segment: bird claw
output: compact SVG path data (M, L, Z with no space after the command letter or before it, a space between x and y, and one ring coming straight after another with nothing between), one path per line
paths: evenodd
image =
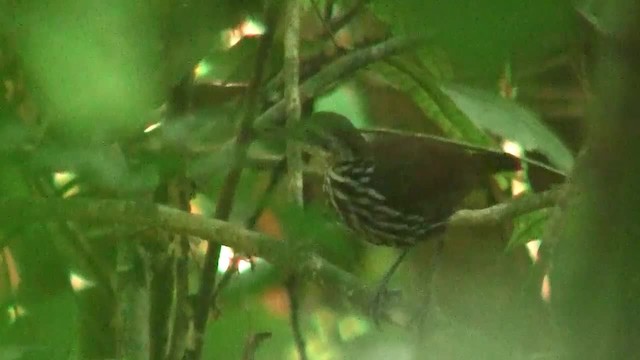
M388 289L387 284L383 283L378 286L372 299L369 305L369 315L373 320L377 328L381 328L381 320L385 319L386 312L392 305L398 303L402 294L401 290L395 289Z
M385 316L385 310L389 309L391 305L397 304L401 296L401 290L390 290L388 287L391 277L395 272L398 267L409 252L409 248L404 250L385 274L379 284L369 307L369 313L377 327L380 328L380 320Z

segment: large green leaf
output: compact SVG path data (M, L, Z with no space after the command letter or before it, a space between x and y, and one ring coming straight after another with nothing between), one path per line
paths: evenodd
M284 204L276 204L274 208L283 229L285 237L295 247L302 251L312 251L339 266L345 268L353 267L357 263L358 249L363 244L355 239L353 234L345 227L337 221L334 213L324 206L313 202L304 209Z
M483 145L487 145L491 142L468 117L466 113L462 112L447 94L440 88L440 80L431 69L417 64L404 58L396 57L373 67L387 82L406 93L420 107L427 117L435 123L447 137Z
M445 48L457 66L458 72L489 79L495 78L500 72L505 59L512 56L525 59L543 55L549 51L566 43L574 27L574 13L570 1L562 0L478 0L474 1L460 0L436 1L412 0L372 0L370 7L376 16L386 22L395 34L420 35L432 34L435 42Z
M79 131L79 138L90 139L103 135L100 130L115 131L132 128L131 120L140 121L147 110L158 104L163 95L157 69L161 58L157 51L160 44L159 32L151 9L143 4L121 1L107 3L93 2L91 4L74 0L59 1L47 1L25 4L17 9L16 20L22 55L24 59L26 72L33 81L35 93L45 109L48 118L66 131Z
M573 157L570 151L552 131L543 123L538 115L514 102L489 92L464 86L450 84L442 86L442 90L448 95L476 126L519 143L527 150L536 150L547 156L552 163L562 170L569 170L573 164Z
M26 75L30 80L33 92L47 118L61 133L76 135L70 138L83 141L108 139L119 134L135 131L147 120L148 112L162 103L172 86L195 66L218 42L220 31L237 23L254 5L255 1L223 1L193 0L144 2L120 0L105 2L90 2L79 0L44 0L33 2L15 2L13 24Z

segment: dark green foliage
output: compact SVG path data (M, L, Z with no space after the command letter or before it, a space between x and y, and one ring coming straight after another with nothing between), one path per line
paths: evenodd
M302 1L301 80L313 79L313 97L303 93L303 118L315 111L333 111L349 117L357 128L382 127L434 134L496 149L505 138L544 155L552 166L570 173L579 143L565 144L552 129L561 128L575 139L573 125L557 122L557 113L574 115L581 129L589 112L585 99L599 98L591 127L590 147L569 185L580 191L557 211L541 209L517 218L509 225L448 229L441 259L426 245L417 247L394 280L409 305L391 309L392 319L408 326L375 330L357 294L374 287L395 253L370 246L345 228L325 203L317 174L305 177L305 209L291 204L285 164L279 160L287 146L282 117L268 121L269 134L245 131L248 158L233 194L229 223L271 236L284 252L273 265L253 253L254 266L239 273L216 268L217 279L226 279L207 318L195 311L193 300L202 282L202 241L191 234L174 235L160 229L114 223L54 220L40 222L4 206L0 218L17 220L0 226L0 359L109 359L136 352L121 347L125 339L151 345L158 360L172 343L172 321L179 313L208 319L202 359L241 359L251 336L265 332L272 334L255 351L255 359L289 359L295 354L285 280L305 266L298 289L302 332L311 359L427 358L444 359L472 358L501 359L565 358L563 351L594 358L628 358L637 354L638 249L637 88L637 27L626 27L638 12L628 4L623 12L608 11L606 0L575 9L568 0L450 0ZM84 1L78 0L0 1L0 200L82 198L124 201L198 211L209 218L216 212L229 172L245 149L236 147L240 119L249 124L283 99L283 1L235 0ZM398 45L393 57L357 62L370 64L324 82L322 76L340 57L399 36L426 37L409 48ZM272 23L272 42L259 35L247 36L230 48L229 31L249 19L261 25ZM470 190L494 195L480 207L508 197L511 174L500 177L500 190L482 183ZM523 245L534 238L541 239L549 256L533 267ZM539 295L542 279L551 270L553 313ZM594 77L593 34L605 44L599 77ZM92 284L87 290L72 289L70 274L85 276ZM146 300L151 304L152 322L118 318L123 313L148 315ZM124 268L117 255L135 255L136 269ZM334 22L350 8L357 11L340 30ZM320 259L335 267L329 277L318 273L326 270L313 261ZM156 334L153 341L136 335L132 328ZM304 157L316 171L316 158ZM208 246L227 241L222 235ZM150 124L163 125L146 133ZM183 265L181 279L175 263Z

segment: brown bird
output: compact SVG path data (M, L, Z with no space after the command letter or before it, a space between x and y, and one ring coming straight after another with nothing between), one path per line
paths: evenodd
M367 140L345 116L330 112L316 112L303 126L303 137L308 144L320 148L328 157L328 166L324 175L324 188L330 203L346 225L372 244L399 247L409 247L445 229L447 220L475 187L487 180L489 175L502 171L512 171L519 168L520 162L518 158L502 152L449 143L428 138L385 133Z
M318 149L327 159L327 167L324 173L324 189L330 203L345 224L372 244L396 247L405 249L384 276L373 300L371 311L377 323L387 293L387 283L412 246L419 242L427 240L445 229L447 220L462 203L471 191L496 172L519 169L520 159L506 153L428 138L389 133L385 133L369 138L364 137L345 116L331 112L316 112L300 128L298 137L313 148Z

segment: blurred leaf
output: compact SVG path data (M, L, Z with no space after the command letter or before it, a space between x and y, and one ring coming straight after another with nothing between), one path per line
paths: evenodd
M295 246L299 246L303 250L312 251L339 266L345 268L352 268L357 261L358 248L362 246L361 242L355 241L349 235L349 230L342 225L335 217L335 213L331 212L328 208L322 207L312 203L303 210L295 206L284 204L275 206L275 211L285 233L285 238Z
M222 85L215 81L198 80L193 86L192 95L192 109L197 112L204 108L209 110L208 116L214 116L218 118L229 118L228 113L234 113L231 111L227 111L220 113L220 108L223 108L231 102L235 100L239 100L246 92L248 86L241 84L233 84ZM217 111L212 111L214 109Z
M0 346L0 358L4 360L20 360L25 358L31 352L32 352L38 348L23 346Z
M541 209L525 215L523 215L515 219L513 232L507 246L507 250L510 250L527 243L532 240L538 240L542 238L545 226L550 214L550 209Z
M221 357L227 359L241 359L247 339L255 333L266 331L273 333L273 337L261 344L257 352L257 359L282 359L286 358L288 348L292 347L292 341L287 312L288 308L286 297L282 288L273 288L271 292L266 292L263 296L255 298L246 298L238 302L221 304L221 310L223 314L217 321L211 322L207 330L203 352L203 359L211 359ZM268 309L269 304L272 309Z
M91 139L101 138L140 125L144 114L162 99L164 87L158 73L161 43L153 9L145 3L119 0L107 3L72 0L58 1L47 0L25 3L19 6L17 20L25 67L38 92L39 98L46 109L48 117L66 132L87 136Z
M33 138L33 134L29 130L23 123L11 121L4 122L4 119L0 116L0 138L0 154L23 150Z
M493 79L497 78L505 58L515 55L521 57L540 56L550 50L566 43L574 27L574 13L571 2L567 0L526 0L522 1L500 0L469 1L463 0L435 1L409 0L403 1L385 0L373 0L370 7L378 17L386 22L395 34L421 35L434 34L436 43L445 48L460 71Z
M205 209L215 210L217 199L220 195L221 190L229 169L229 168L222 165L225 160L212 158L210 159L203 159L195 165L204 172L197 173L197 169L189 168L190 174L196 183L198 190L200 203L205 204ZM239 182L235 192L235 200L230 220L231 221L238 224L243 224L255 211L256 201L265 187L268 180L268 173L251 169L245 169ZM212 161L211 164L216 166L211 171L207 171L206 167L207 161ZM216 154L216 156L220 155L225 156L221 154Z
M565 171L570 169L573 164L573 157L570 151L552 131L548 129L538 116L515 102L503 98L497 95L481 90L459 85L446 85L441 88L467 115L476 126L510 140L517 142L527 150L537 150L546 156L556 166Z
M201 64L206 64L207 71L201 79L218 82L223 84L230 83L247 83L251 77L253 60L256 54L260 37L244 37L236 44L229 48L224 47L217 49L206 57Z
M245 13L254 9L257 1L218 1L213 5L207 0L140 2L117 0L106 3L77 0L45 0L36 2L20 2L16 7L16 28L26 71L34 86L35 94L46 111L47 119L52 121L59 133L84 142L109 139L114 136L137 129L145 122L149 111L162 103L172 85L195 67L199 60L219 42L220 31L238 22Z
M254 66L254 60L257 54L258 46L262 38L261 36L245 36L236 44L229 48L221 48L208 55L203 62L208 66L209 70L202 80L206 80L215 81L221 83L247 83L250 79L252 75ZM272 74L280 70L282 63L283 51L281 43L275 43L273 47L270 51L269 59L264 59L269 62L266 67L266 71L267 77Z
M71 147L49 146L36 153L31 164L38 170L48 172L71 172L77 175L79 181L90 189L98 189L114 193L127 194L145 191L150 191L155 188L159 180L158 171L163 164L178 166L166 153L163 157L145 157L142 164L129 164L117 147L97 146Z
M22 305L29 306L33 304L40 304L47 301L51 298L70 291L69 272L70 259L63 257L57 245L59 239L53 237L60 236L49 230L48 226L31 222L27 219L18 220L24 222L23 226L14 228L10 235L12 241L10 247L20 280L17 291L17 296Z
M0 164L2 167L2 171L0 171L0 188L2 192L0 196L5 197L23 197L30 194L29 186L25 182L25 178L20 165L17 160L0 157Z
M440 80L435 77L427 67L416 65L404 59L397 58L382 64L374 65L374 69L393 85L408 94L422 110L428 118L435 122L445 135L451 138L464 140L478 144L487 144L489 140L467 116L464 112L463 113L445 92L440 88Z
M191 71L211 50L225 46L220 35L222 31L238 25L244 18L261 16L262 10L262 1L257 0L189 0L159 0L152 9L159 11L158 17L161 21L161 29L166 50L161 56L165 56L163 60L168 77L169 84L175 84L184 76L187 71Z
M210 181L213 176L219 176L219 175L227 172L229 168L233 165L234 161L235 142L231 141L227 141L226 143L222 144L217 148L199 155L195 157L189 162L187 170L189 177L200 183L206 183Z
M34 359L67 360L77 336L76 330L76 309L73 294L69 292L45 299L39 303L24 307L25 314L9 327L5 333L0 333L0 356L3 350L23 350L21 359Z
M281 285L284 280L282 272L265 261L257 259L254 269L235 275L230 282L221 295L221 303L235 304L252 299L261 297L268 290Z

